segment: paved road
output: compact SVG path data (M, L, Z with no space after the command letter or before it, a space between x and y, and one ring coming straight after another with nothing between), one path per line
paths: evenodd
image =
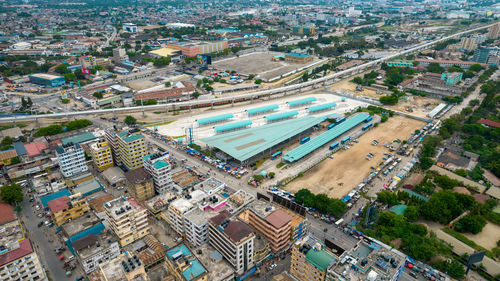
M35 216L35 211L30 202L28 201L29 195L25 195L25 199L21 204L23 210L21 218L24 223L24 225L28 238L30 238L37 252L40 256L41 262L49 272L51 280L63 281L67 280L69 281L75 279L75 273L73 276L67 277L63 268L62 263L57 257L54 251L56 241L50 244L49 240L57 241L57 237L52 237L47 234L47 226L37 227L38 222L43 220Z

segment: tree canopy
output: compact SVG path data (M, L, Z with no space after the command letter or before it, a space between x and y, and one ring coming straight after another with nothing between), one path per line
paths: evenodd
M15 204L21 202L23 199L22 187L17 184L13 183L2 186L0 189L0 195L3 201L7 202L11 204Z

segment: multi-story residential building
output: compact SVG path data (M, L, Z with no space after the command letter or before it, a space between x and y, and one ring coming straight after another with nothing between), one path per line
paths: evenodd
M173 274L176 280L191 281L208 281L208 271L203 265L189 250L184 244L180 244L172 248L167 251L167 265L169 272Z
M143 166L143 159L146 154L146 145L144 135L136 133L129 134L131 133L124 134L120 133L116 135L117 137L117 144L118 146L121 164L124 167L128 170L133 170L139 168Z
M105 138L107 141L111 149L113 158L113 162L117 164L118 165L121 161L120 154L120 150L119 148L117 138L118 140L119 135L123 136L127 134L127 132L123 132L117 133L114 130L110 129L105 131Z
M217 215L209 220L209 242L217 251L221 253L224 257L234 268L236 272L239 276L254 266L254 243L255 235L251 228L241 221L233 217L229 211L223 210Z
M292 218L291 223L291 239L292 243L303 237L308 234L308 222L307 218L291 210L286 208L279 205L278 204L278 208L285 212Z
M333 255L329 253L324 249L324 245L311 236L306 236L294 244L292 251L292 255L290 269L290 273L296 278L301 281L308 281L313 280L324 281L327 274L327 269L336 261Z
M133 198L120 197L108 202L104 204L106 214L108 218L109 226L118 238L121 246L125 246L145 236L151 232L147 220L147 211Z
M2 251L0 251L0 280L14 280L45 281L47 278L38 257L31 244L30 240L25 237L22 227L16 217L12 206L8 203L0 202L0 227L2 230L2 234L0 237L0 245L2 245Z
M80 65L84 68L94 68L96 65L95 59L94 57L89 55L90 56L81 56L79 57L79 61Z
M497 39L499 37L500 33L500 23L497 23L489 28L487 35L488 38L493 39Z
M462 74L461 72L457 72L451 73L445 72L441 74L441 76L440 80L444 81L446 85L455 85L459 83L462 79Z
M88 168L85 162L85 152L83 148L78 144L69 143L55 149L60 168L62 173L64 177L70 177L88 171Z
M500 55L500 48L496 47L482 47L475 50L474 55L472 60L475 62L483 63L491 65L497 65L499 61Z
M249 214L249 225L262 235L269 242L271 250L274 252L278 252L287 248L291 241L291 225L292 217L282 210L278 208L271 203L263 200L257 200L252 203Z
M112 166L113 166L113 159L111 149L107 141L103 140L93 143L89 146L92 158L94 163L100 171L103 171L108 168Z
M169 190L172 190L174 187L174 183L172 180L170 172L172 168L169 162L170 158L168 153L162 154L156 153L158 154L151 154L144 157L144 162L143 164L146 171L152 176L156 193L163 194Z
M190 193L185 195L184 196L173 201L170 204L167 211L167 215L168 221L173 230L177 232L179 235L184 236L184 214L190 210L196 207L196 204L200 202L206 198L207 194L200 190L195 190Z
M477 48L478 42L478 38L476 37L463 37L461 40L460 44L460 48L466 50L474 50Z
M131 255L125 252L121 254L117 257L113 259L103 263L99 263L99 270L92 273L89 277L90 280L115 281L148 281L150 280L145 270L144 266L140 260L137 255Z
M77 259L82 266L86 274L99 269L99 264L113 259L120 255L120 247L118 242L114 236L107 229L105 231L97 235L88 235L80 239L73 241L72 244Z
M152 177L147 172L144 168L137 168L139 169L132 170L125 172L126 183L127 189L135 199L136 198L138 201L143 202L154 197L155 195L153 181Z
M113 61L114 63L118 63L129 60L129 58L127 54L126 55L126 50L122 48L116 48L114 49L113 50Z
M83 215L89 211L89 207L87 201L87 199L80 194L76 194L69 196L63 196L48 202L48 206L51 213L51 216L54 222L58 226L60 226L68 221L73 220Z

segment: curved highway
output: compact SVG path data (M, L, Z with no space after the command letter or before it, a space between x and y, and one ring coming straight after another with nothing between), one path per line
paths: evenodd
M164 104L106 109L87 110L83 111L57 113L36 115L30 115L1 117L0 122L7 122L29 120L35 120L41 118L64 118L84 115L101 114L110 114L124 112L128 112L163 109L167 111L183 108L188 109L199 107L203 105L211 104L211 106L219 104L226 104L230 102L236 102L244 100L251 100L267 96L290 93L290 94L313 89L332 84L335 80L356 74L398 57L415 53L422 50L427 49L438 43L457 37L491 27L495 23L478 27L451 35L432 41L426 43L422 43L394 54L345 70L328 75L323 77L298 84L286 86L278 88L260 91L233 96L208 100L197 100L182 102Z

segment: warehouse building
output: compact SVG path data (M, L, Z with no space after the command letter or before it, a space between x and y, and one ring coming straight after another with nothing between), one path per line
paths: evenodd
M57 87L65 85L65 78L61 76L59 76L47 74L39 73L41 74L33 74L29 76L29 81L34 84L42 85L52 87Z

